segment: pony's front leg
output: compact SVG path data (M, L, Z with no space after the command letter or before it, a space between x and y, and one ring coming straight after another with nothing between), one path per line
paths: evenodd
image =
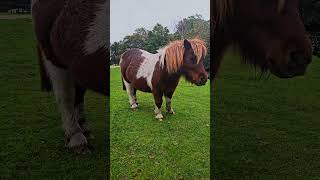
M46 59L45 65L50 78L52 82L53 88L57 103L60 109L63 126L65 132L66 144L67 147L73 149L79 153L86 153L88 150L87 146L88 144L86 137L83 135L82 130L78 122L80 115L79 109L75 108L75 83L71 76L69 72L63 69L57 67L47 60Z
M166 109L167 113L171 114L175 114L174 110L173 110L171 102L172 98L172 93L171 96L165 96L166 104Z
M160 121L162 121L163 117L162 112L161 114L162 99L163 93L160 91L155 90L154 89L153 94L155 101L155 110L154 108L155 118L158 119Z

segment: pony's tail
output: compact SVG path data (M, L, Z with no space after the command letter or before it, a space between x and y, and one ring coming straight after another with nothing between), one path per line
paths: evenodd
M42 51L39 45L37 45L38 60L40 69L40 74L41 86L41 90L44 91L50 92L52 89L52 85L49 77L47 73L44 65L44 61Z
M123 77L121 78L122 82L122 86L124 91L126 91L126 87L124 83Z
M125 92L126 91L126 87L124 83L123 76L121 75L122 84L122 88ZM119 63L121 69L121 63L123 59L122 60L123 56L124 53L120 55L120 58Z

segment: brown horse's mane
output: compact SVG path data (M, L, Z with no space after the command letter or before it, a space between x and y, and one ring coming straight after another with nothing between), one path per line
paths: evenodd
M160 51L161 55L160 63L163 68L165 64L169 73L173 73L177 72L180 67L181 67L183 63L184 45L184 40L177 40L172 42L171 42ZM197 64L200 62L201 58L205 56L207 53L207 49L204 41L200 39L196 38L194 39L188 40L190 43L194 52L194 53L197 57Z

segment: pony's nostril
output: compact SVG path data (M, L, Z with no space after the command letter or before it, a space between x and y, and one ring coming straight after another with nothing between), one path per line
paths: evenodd
M304 65L309 64L311 60L309 58L305 57L306 56L302 53L298 52L292 52L290 55L290 57L291 61L298 65Z
M202 78L201 76L200 82L204 84L205 82L206 84L207 78L203 77Z

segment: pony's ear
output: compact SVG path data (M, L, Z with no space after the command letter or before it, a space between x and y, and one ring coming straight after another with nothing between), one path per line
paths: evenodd
M190 43L186 38L184 41L184 48L187 49L191 49L192 47Z

